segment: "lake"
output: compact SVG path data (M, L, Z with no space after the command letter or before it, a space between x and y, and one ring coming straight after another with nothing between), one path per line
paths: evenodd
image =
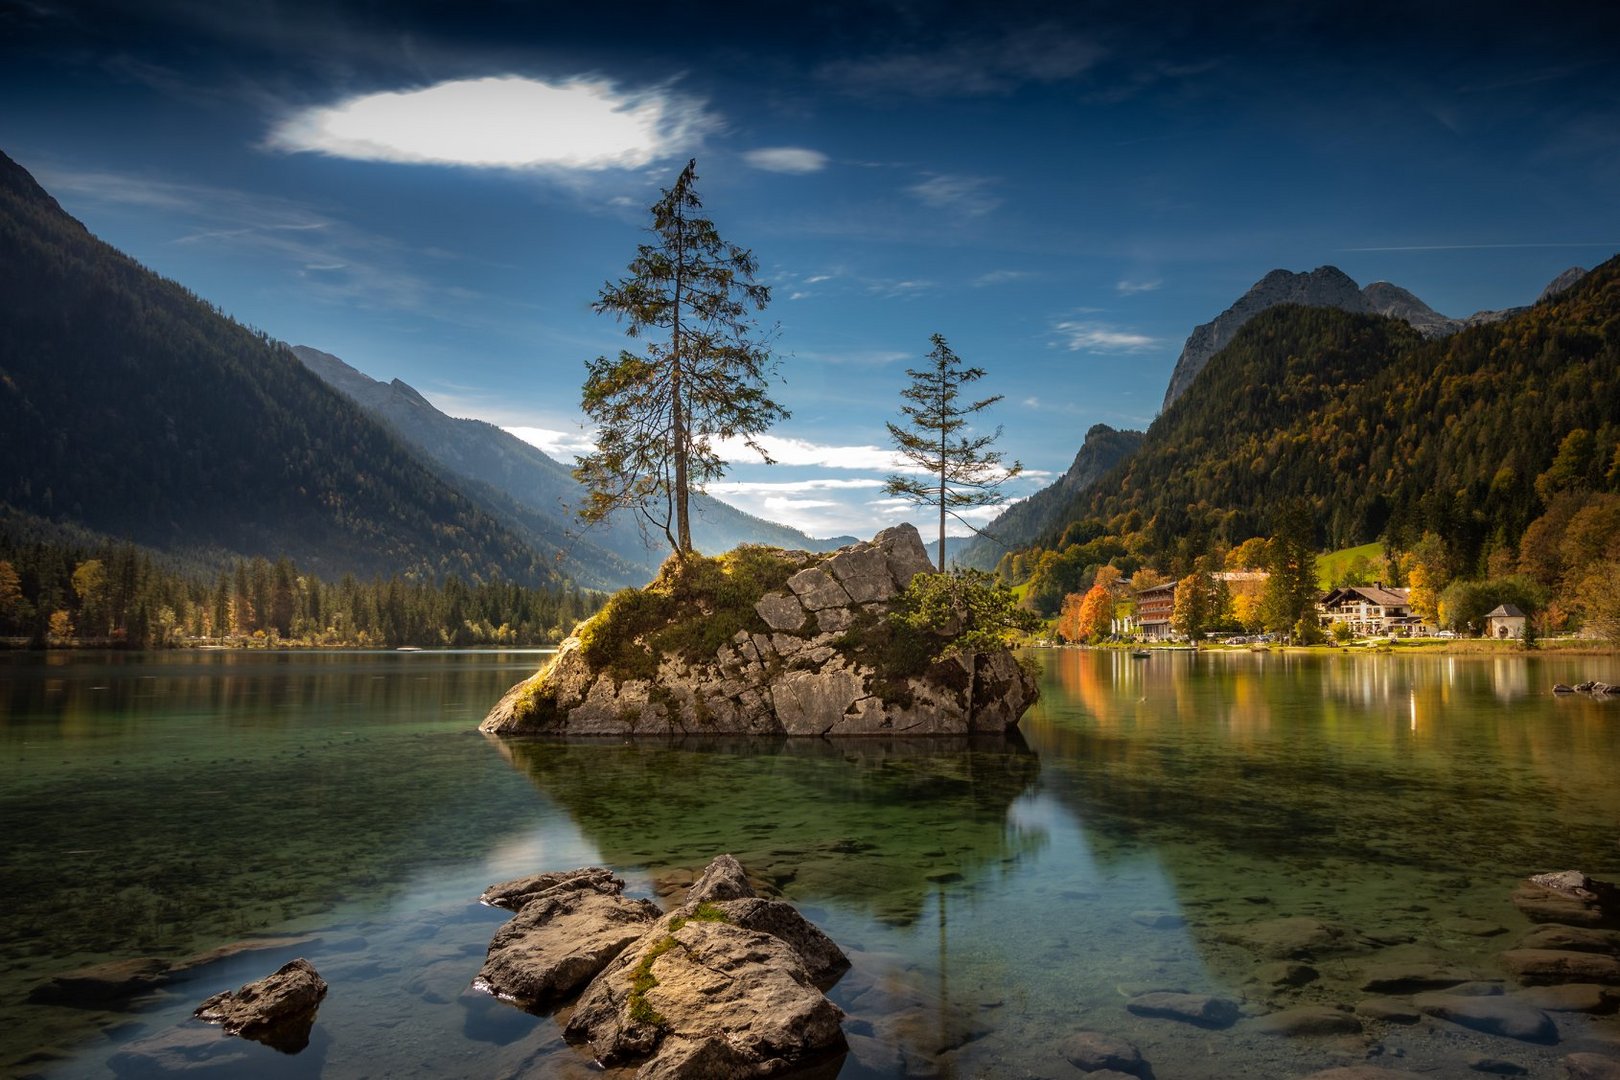
M848 1013L842 1078L1079 1076L1059 1048L1077 1030L1119 1035L1139 1045L1157 1077L1291 1077L1368 1058L1438 1076L1474 1076L1472 1058L1497 1057L1549 1078L1572 1050L1620 1054L1617 1020L1559 1012L1556 1047L1481 1034L1440 1022L1370 1022L1364 1035L1282 1040L1243 1023L1217 1032L1126 1012L1126 995L1159 988L1224 994L1256 1014L1290 1004L1357 1004L1371 963L1446 964L1501 979L1497 955L1530 926L1507 899L1526 873L1567 869L1620 877L1620 702L1551 696L1553 682L1620 681L1617 658L1161 653L1140 661L1120 652L1041 651L1043 697L1012 741L495 742L474 730L489 705L544 658L527 652L50 654L0 656L0 1073L48 1077L148 1076L200 1051L188 1015L201 1000L305 955L331 984L308 1048L295 1056L204 1032L226 1051L213 1076L601 1076L549 1018L532 1017L467 988L504 913L475 904L484 885L540 870L606 864L646 896L662 877L730 851L844 946L855 966L829 995ZM112 960L190 957L224 946L247 949L195 967L133 1002L28 1002L48 978ZM1312 982L1287 987L1242 938L1276 919L1303 916L1346 925L1375 945L1316 964Z

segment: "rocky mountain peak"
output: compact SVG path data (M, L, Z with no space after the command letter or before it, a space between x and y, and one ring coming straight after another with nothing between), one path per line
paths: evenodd
M1546 300L1567 290L1585 277L1588 272L1585 268L1576 266L1563 271L1548 284L1537 298L1537 302Z

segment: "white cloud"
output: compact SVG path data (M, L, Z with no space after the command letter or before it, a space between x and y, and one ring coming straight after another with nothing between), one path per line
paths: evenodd
M792 174L806 174L821 171L828 163L828 155L816 150L797 147L772 147L746 151L741 155L745 163L757 169L772 172Z
M805 284L815 284L827 281L832 279L832 275L826 274L818 274L805 278Z
M1155 347L1159 344L1156 339L1138 333L1116 329L1103 323L1075 321L1063 321L1055 324L1053 328L1063 346L1072 351L1121 352L1136 352Z
M902 467L903 462L894 451L874 446L846 446L819 444L800 439L769 435L763 435L756 440L776 463L788 466L816 466L828 468L891 471ZM715 440L714 449L726 460L742 462L758 462L758 454L748 447L741 438Z
M555 82L510 76L444 82L416 90L368 94L294 114L277 123L266 140L270 148L361 160L458 165L485 168L590 170L640 167L694 147L717 122L698 102L663 89L626 92L604 78L578 78Z
M553 457L565 462L571 462L576 455L588 453L595 449L595 444L584 433L577 431L572 432L529 426L513 426L504 428L508 433L532 445Z
M1157 278L1152 280L1140 281L1121 280L1116 285L1117 291L1123 295L1131 295L1158 290L1163 282Z
M947 174L937 174L904 189L931 208L977 216L989 213L1001 205L1003 200L987 190L992 182L989 178Z
M789 494L816 491L857 490L875 490L884 487L884 481L876 478L850 478L819 477L790 481L721 481L707 486L708 493L723 497L759 494Z

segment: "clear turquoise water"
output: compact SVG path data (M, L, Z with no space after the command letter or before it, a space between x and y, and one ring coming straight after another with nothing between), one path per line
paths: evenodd
M307 955L331 985L308 1050L290 1058L236 1039L217 1076L583 1076L596 1071L560 1039L555 1019L529 1017L466 988L502 915L473 903L485 884L537 870L604 863L648 895L660 876L730 850L844 944L855 966L834 991L853 1045L841 1077L1078 1075L1056 1051L1071 1030L1101 1030L1135 1040L1161 1080L1210 1076L1290 1077L1375 1056L1440 1076L1467 1076L1470 1055L1500 1056L1550 1078L1571 1049L1620 1050L1615 1020L1560 1015L1561 1045L1540 1048L1431 1022L1327 1040L1275 1040L1238 1027L1218 1033L1126 1013L1126 992L1174 987L1236 996L1252 1014L1295 1003L1355 1003L1365 956L1333 961L1303 990L1275 994L1253 982L1257 958L1221 939L1226 926L1307 914L1399 940L1378 959L1436 955L1499 978L1496 954L1527 926L1506 899L1524 873L1570 867L1620 877L1620 703L1551 697L1552 682L1620 678L1617 659L1159 654L1143 662L1119 653L1044 652L1043 700L1022 724L1022 742L501 743L476 734L477 719L539 659L526 653L69 655L0 658L0 1073L76 1077L158 1074L152 1058L119 1053L192 1030L185 1019L200 999ZM117 1009L28 1004L27 993L50 976L116 958L176 957L272 935L304 940L197 968L149 997ZM1508 931L1490 939L1462 932L1460 919L1485 920Z

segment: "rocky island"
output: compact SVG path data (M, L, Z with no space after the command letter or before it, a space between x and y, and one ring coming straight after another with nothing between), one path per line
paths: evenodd
M917 529L903 524L828 554L747 545L715 560L697 556L671 560L648 587L618 593L600 613L581 624L544 669L510 689L480 726L488 734L614 735L723 734L816 736L1001 734L1014 727L1037 696L1036 681L994 634L977 603L948 597L939 621L909 619L922 584L963 580L934 573Z

